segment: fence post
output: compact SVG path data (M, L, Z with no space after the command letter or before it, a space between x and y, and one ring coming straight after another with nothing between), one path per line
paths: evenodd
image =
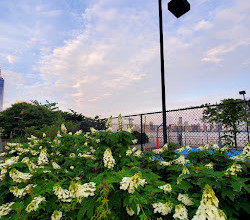
M141 123L141 150L144 151L143 142L143 123L142 120L143 122L143 117L141 116L143 116L141 113L140 117Z

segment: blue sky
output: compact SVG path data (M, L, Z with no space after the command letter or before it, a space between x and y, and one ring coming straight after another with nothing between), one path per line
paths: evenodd
M57 102L62 110L72 109L87 116L99 115L105 117L110 115L142 113L161 110L160 57L159 51L158 0L35 0L1 0L0 5L1 10L0 17L1 34L0 39L0 63L5 81L5 88L4 107L7 108L17 100L32 100ZM250 1L242 0L190 0L192 10L177 20L167 9L168 0L163 1L163 7L166 79L166 97L167 109L171 109L217 102L225 98L239 98L238 91L244 90L250 94Z

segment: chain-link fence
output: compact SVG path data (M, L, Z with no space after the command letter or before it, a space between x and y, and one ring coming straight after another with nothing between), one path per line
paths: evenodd
M167 142L172 142L182 146L188 145L195 146L204 145L207 143L212 144L216 143L219 145L229 144L237 148L243 148L249 141L249 135L248 126L249 116L250 102L249 100L245 102L244 101L222 104L210 105L180 109L166 111L167 119ZM123 116L124 124L124 129L125 129L132 125L134 126L134 133L140 144L142 149L154 149L154 148L163 146L163 135L162 116L162 112L151 112L153 113L148 113L133 115ZM117 117L113 119L113 130L117 131L117 122L118 118ZM205 118L206 113L210 112L211 113L206 121ZM228 123L223 125L222 121ZM208 120L209 119L213 120L212 122Z

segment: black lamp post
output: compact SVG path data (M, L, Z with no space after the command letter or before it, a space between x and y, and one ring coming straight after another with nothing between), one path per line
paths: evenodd
M239 91L239 94L244 96L243 97L243 98L245 102L245 106L244 111L245 109L245 115L246 125L248 137L248 142L250 142L250 140L248 126L247 112L246 109L247 103L245 97L246 92L244 91Z
M168 143L167 142L167 135L166 128L167 130L166 121L166 107L165 88L165 79L164 60L164 53L163 38L163 34L162 15L162 0L158 0L159 4L159 20L160 40L160 45L161 65L161 77L162 97L162 105L163 125L163 132L164 144ZM180 17L190 10L190 5L187 0L171 0L168 4L168 10L178 18Z

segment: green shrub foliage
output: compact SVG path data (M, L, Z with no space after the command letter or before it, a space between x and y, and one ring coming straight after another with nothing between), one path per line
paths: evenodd
M163 148L149 152L142 152L132 145L135 143L130 127L126 132L119 127L117 132L113 133L109 126L105 132L93 129L87 133L77 132L73 134L67 132L66 126L62 125L61 130L53 141L44 134L42 139L31 135L28 143L8 143L5 148L6 152L1 154L5 158L0 163L1 174L0 179L0 219L7 219L115 219L119 220L126 219L212 219L247 219L250 210L248 197L249 189L249 160L250 148L248 144L241 155L229 160L225 153L226 149L220 149L215 145L212 153L208 153L209 146L200 147L198 152L193 152L186 158L178 153L185 149L168 148L167 144ZM111 124L109 119L107 125Z

